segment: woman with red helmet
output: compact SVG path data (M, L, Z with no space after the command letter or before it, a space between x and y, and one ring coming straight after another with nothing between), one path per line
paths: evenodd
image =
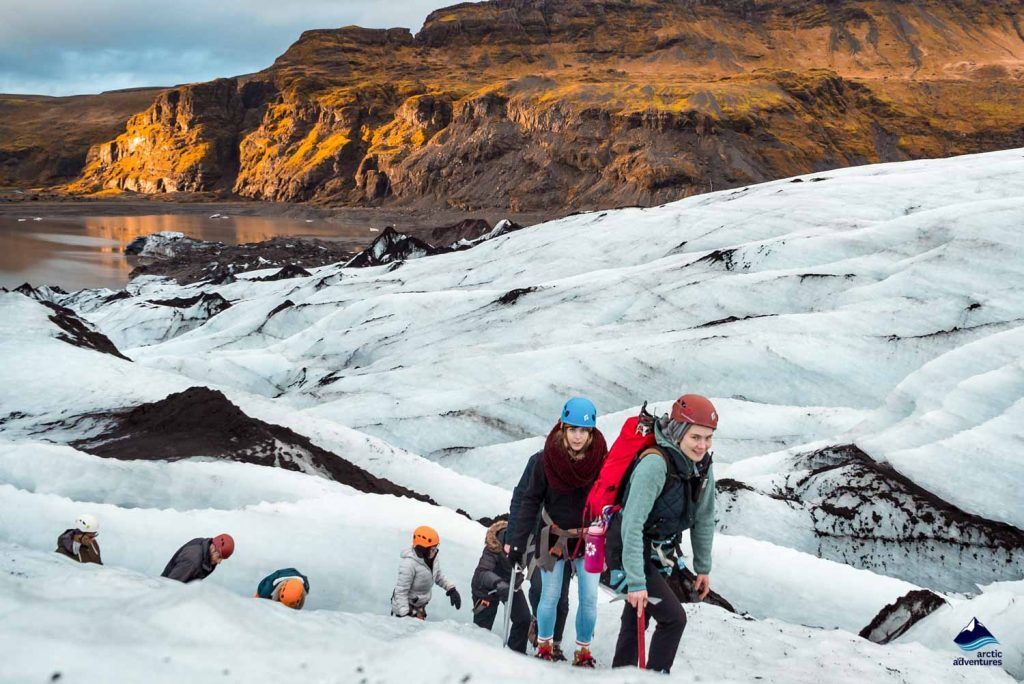
M653 617L657 623L647 663L647 669L670 672L686 623L686 614L666 581L666 575L674 571L676 551L682 531L689 530L693 552L694 587L702 600L710 590L711 551L715 528L714 509L715 488L711 452L712 439L718 424L718 413L710 400L698 394L685 394L675 401L671 411L654 423L655 445L640 454L627 481L622 486L622 509L618 531L614 523L609 529L609 538L614 532L620 537L622 564L617 589L627 593L612 667L638 664L638 611L644 608L647 618ZM674 559L666 567L665 558Z

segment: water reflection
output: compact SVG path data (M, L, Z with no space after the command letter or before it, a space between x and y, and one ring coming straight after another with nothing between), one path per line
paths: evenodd
M123 247L140 236L162 231L177 231L197 239L233 244L263 241L282 234L351 241L354 246L366 244L376 236L367 229L331 224L320 220L311 222L301 219L243 216L204 215L169 215L43 218L37 221L0 216L0 286L11 288L24 283L58 285L68 290L90 287L122 287L127 281L132 267L123 254Z

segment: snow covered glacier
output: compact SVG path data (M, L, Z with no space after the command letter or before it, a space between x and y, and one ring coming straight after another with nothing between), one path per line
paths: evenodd
M469 250L361 269L325 266L291 279L261 280L269 271L242 274L233 283L180 285L164 279L139 277L124 291L0 293L0 603L2 640L15 646L0 667L0 681L74 680L125 681L408 681L413 661L419 681L516 681L544 677L548 666L498 651L498 638L473 627L468 613L437 604L427 625L387 618L398 553L415 524L431 524L441 530L446 571L466 589L484 538L479 519L506 512L511 488L568 394L591 396L603 413L598 425L609 436L647 399L660 409L683 390L712 395L723 416L715 446L720 498L712 584L741 614L695 605L672 678L717 681L997 681L1024 677L1024 508L1019 505L1024 464L1024 149L958 158L850 168L691 198L661 207L582 214L486 240ZM156 577L181 541L223 531L234 533L240 551L202 585L175 586ZM857 636L883 607L920 588L938 593L941 606L883 646ZM86 509L101 517L105 568L79 567L52 553L56 534ZM262 574L289 564L309 573L313 590L302 614L248 600ZM974 618L1000 641L1004 667L959 668L954 638ZM619 603L601 603L595 655L610 663ZM183 397L211 402L187 428L171 420ZM615 681L648 679L638 673L561 671L557 674ZM255 436L241 449L226 448L218 433ZM284 633L292 658L275 657Z

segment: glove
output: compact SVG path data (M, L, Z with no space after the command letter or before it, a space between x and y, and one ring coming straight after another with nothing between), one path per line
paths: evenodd
M453 587L446 592L451 602L451 605L457 610L461 610L461 605L462 603L461 598L456 588Z
M502 581L497 583L494 590L497 596L502 600L506 598L509 591L509 583Z
M510 562L514 566L523 566L523 550L518 548L513 547L509 551L507 555Z

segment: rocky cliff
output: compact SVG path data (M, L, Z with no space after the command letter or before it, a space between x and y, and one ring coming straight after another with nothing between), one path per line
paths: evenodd
M150 104L161 89L145 88L105 92L100 94L63 97L0 94L0 186L44 186L72 181L82 173L90 147L123 131L129 117Z
M93 147L77 191L117 188L153 192L224 188L249 197L273 200L525 210L558 210L661 203L699 192L847 165L949 155L1024 145L1024 32L1021 27L1022 0L941 1L811 0L498 0L463 4L433 12L416 36L404 29L373 30L354 27L306 32L269 69L254 75L180 87L161 94L147 110L133 117L117 139Z

